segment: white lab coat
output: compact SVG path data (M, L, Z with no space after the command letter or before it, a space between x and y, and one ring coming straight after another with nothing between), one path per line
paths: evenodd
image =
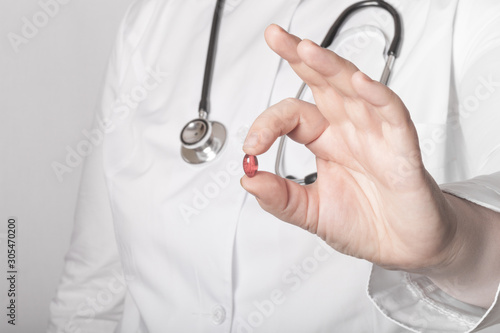
M73 236L61 284L51 307L50 332L112 332L129 333L262 332L313 333L326 332L407 332L407 328L424 332L464 332L500 322L500 310L496 302L488 311L452 300L423 277L379 269L366 262L334 252L315 236L303 230L280 221L260 209L256 201L240 187L243 138L255 118L271 104L294 95L301 83L290 67L266 46L262 33L269 23L277 23L299 36L320 42L337 15L354 0L228 0L222 20L211 93L211 119L222 122L228 130L228 142L222 154L213 162L195 166L186 164L180 156L180 129L196 116L215 0L139 0L132 5L122 25L108 72L102 100L90 138L93 149L84 171ZM390 84L406 103L418 130L426 167L446 191L500 212L500 1L417 0L393 1L404 22L404 42ZM353 61L375 79L383 69L385 40L392 37L392 22L386 14L371 8L354 17L331 48ZM304 148L289 143L285 156L287 172L300 176L314 172L314 158ZM275 147L259 158L261 170L273 171ZM365 292L370 278L368 297Z

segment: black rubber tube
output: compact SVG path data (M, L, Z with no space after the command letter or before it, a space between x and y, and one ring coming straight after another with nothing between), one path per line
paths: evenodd
M207 55L204 75L202 92L199 107L199 111L206 111L208 116L209 110L209 97L213 73L213 69L215 60L217 45L217 39L218 39L221 17L223 12L225 0L217 0L214 12L208 50Z
M331 27L324 39L321 46L325 48L329 47L348 18L358 10L369 7L376 7L384 9L391 14L394 22L394 35L387 55L391 55L398 56L402 41L402 26L401 19L396 9L391 5L384 1L378 0L369 0L367 1L361 1L356 3L345 9Z

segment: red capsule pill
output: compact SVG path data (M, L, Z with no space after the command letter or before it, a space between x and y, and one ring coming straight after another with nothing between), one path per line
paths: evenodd
M257 172L258 168L258 161L256 156L247 154L244 156L243 163L243 167L245 174L249 177L254 177Z

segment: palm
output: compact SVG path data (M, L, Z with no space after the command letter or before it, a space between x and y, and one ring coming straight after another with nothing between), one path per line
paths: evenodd
M256 195L262 207L278 217L316 233L338 251L375 262L388 267L415 269L429 264L428 258L437 257L452 227L443 222L443 211L438 208L444 199L437 186L425 170L421 161L416 131L402 102L385 87L364 80L353 65L345 63L331 52L312 48L311 54L300 57L297 52L298 41L292 36L269 36L271 47L291 64L293 69L306 81L313 91L316 106L301 101L285 102L265 112L252 126L255 131L272 132L268 140L249 152L258 154L266 150L277 137L284 132L296 141L305 144L317 157L318 180L313 185L304 187L263 172L244 186ZM339 67L334 74L329 73L334 66ZM311 57L307 66L302 60Z

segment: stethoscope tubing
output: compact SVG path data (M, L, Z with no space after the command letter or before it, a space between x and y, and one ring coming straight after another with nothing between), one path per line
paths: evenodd
M186 162L192 164L199 164L213 160L223 149L226 139L226 131L223 124L209 120L210 106L209 100L218 39L222 14L224 8L225 0L217 0L213 17L203 80L203 84L198 113L199 118L193 120L186 124L181 132L181 155ZM387 60L380 81L387 86L395 60L398 56L402 41L402 28L401 19L396 9L383 0L368 0L355 3L344 10L330 28L321 44L325 48L330 46L348 18L353 14L361 9L372 7L379 7L390 13L394 22L394 35L390 46L387 52ZM284 173L282 169L286 139L286 134L280 140L275 165L275 173L282 178ZM297 179L291 175L286 177L300 184L310 184L316 180L317 175L314 173L302 179ZM296 99L301 99L306 87L303 82L296 95ZM207 122L208 126L200 126L203 122ZM213 125L216 130L210 131Z
M380 80L384 85L388 84L394 64L400 50L402 42L402 28L401 17L395 8L384 1L370 0L365 1L361 1L350 6L343 11L328 31L320 46L327 49L333 42L338 33L348 18L356 12L362 9L370 7L379 7L389 12L393 18L394 24L394 35L390 46L386 54L387 58ZM275 174L280 177L284 178L284 173L282 169L285 148L287 136L284 135L280 138L275 165ZM301 185L306 185L314 182L317 178L317 174L313 173L304 178L297 178L290 176L285 177ZM295 97L297 99L301 99L307 85L303 82Z
M217 46L217 42L219 34L221 18L224 6L225 0L217 0L212 22L209 44L206 61L205 68L202 91L199 106L199 117L202 118L207 119L210 111L209 98L210 93L213 74L213 69L215 61L216 52Z

